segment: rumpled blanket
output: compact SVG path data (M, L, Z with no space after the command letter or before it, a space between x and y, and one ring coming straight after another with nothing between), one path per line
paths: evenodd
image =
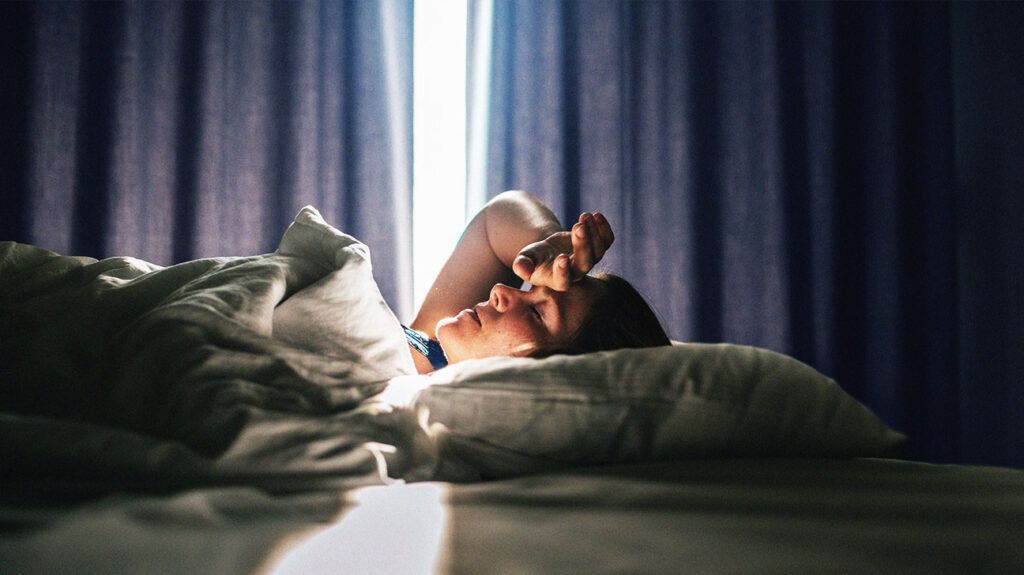
M204 259L164 268L132 258L95 259L63 256L40 248L11 242L0 243L0 456L4 463L0 478L60 490L168 489L205 484L246 484L281 490L377 483L430 477L436 464L436 449L414 413L373 401L390 377L414 372L400 326L375 286L367 246L326 224L314 208L306 207L299 213L274 253L251 257Z

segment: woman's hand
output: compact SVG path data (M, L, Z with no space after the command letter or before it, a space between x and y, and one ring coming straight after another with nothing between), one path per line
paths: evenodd
M572 283L582 278L599 262L614 241L614 235L610 226L605 217L600 213L583 212L570 231L556 232L543 240L529 244L522 248L514 260L512 269L517 276L535 286L545 286L558 291L567 291Z

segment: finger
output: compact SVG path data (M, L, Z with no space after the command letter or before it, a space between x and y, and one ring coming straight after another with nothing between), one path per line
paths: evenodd
M557 291L564 291L568 290L571 284L570 271L570 259L568 255L564 254L560 254L555 260L552 267L551 288Z
M583 222L573 225L572 236L573 266L581 275L587 273L593 266L596 260L591 241L588 224Z
M530 244L520 250L513 262L513 271L522 278L523 276L519 274L518 269L532 274L550 265L557 253L553 246L546 241L542 241Z
M597 223L594 217L592 217L587 220L587 237L591 250L593 261L591 267L601 260L606 250L604 243L597 230Z
M594 214L597 231L603 242L606 251L613 243L614 241L614 234L610 225L606 217L602 213L598 212Z
M537 267L533 259L528 254L520 254L515 259L512 266L513 272L521 279L528 282L533 274Z
M513 262L513 270L517 276L534 286L543 286L552 287L557 253L550 250L538 243L523 249ZM529 275L524 275L527 269L531 269Z

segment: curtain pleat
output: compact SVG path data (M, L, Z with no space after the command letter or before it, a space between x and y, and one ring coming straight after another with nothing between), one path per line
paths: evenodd
M20 181L25 192L5 191L14 200L4 209L5 238L38 244L61 252L99 257L127 254L163 264L210 256L255 254L270 251L297 210L306 203L316 205L327 219L370 245L380 290L401 317L411 313L411 176L412 6L409 0L378 1L34 3L4 10L29 32L6 40L5 57L19 52L30 60L21 69L23 101L6 106L24 109L27 120L13 130L5 148L25 150L23 157L6 160L15 183Z
M515 187L532 190L554 207L563 221L573 221L581 210L603 210L616 229L616 245L605 258L606 268L622 274L648 296L674 338L690 341L726 341L760 346L791 354L831 376L911 438L908 454L938 461L957 458L955 242L953 235L952 118L948 13L942 4L625 2L554 1L494 2L488 194Z

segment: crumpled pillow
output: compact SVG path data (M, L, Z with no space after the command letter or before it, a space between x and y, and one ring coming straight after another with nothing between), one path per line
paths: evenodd
M321 278L291 295L275 308L273 314L273 337L308 351L352 362L353 370L360 372L359 379L367 381L384 381L396 375L416 372L401 325L385 301L373 277L369 248L355 238L330 226L312 206L306 206L298 214L284 236L276 253L322 263L324 269Z

